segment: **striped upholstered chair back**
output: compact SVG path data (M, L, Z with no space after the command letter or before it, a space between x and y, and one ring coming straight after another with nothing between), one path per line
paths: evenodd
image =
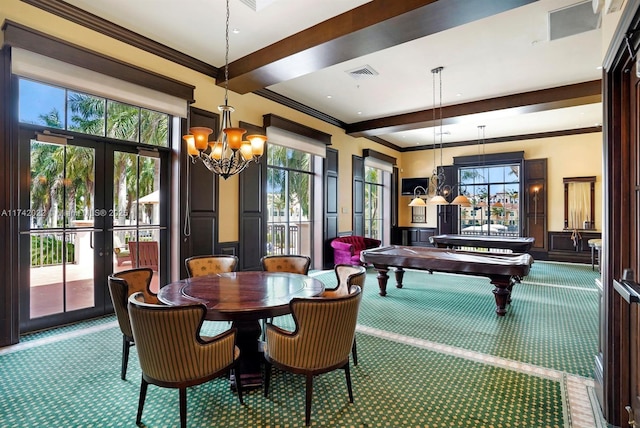
M353 402L349 365L349 356L353 343L359 307L362 295L361 287L354 286L350 295L333 298L310 298L294 299L289 303L296 327L293 333L267 323L265 355L266 364L265 371L265 384L264 395L268 396L272 364L283 370L306 375L306 389L305 423L309 425L313 383L313 376L341 368L345 370L346 379L350 402Z
M230 329L212 338L201 337L199 333L206 313L206 307L201 304L182 306L168 306L145 303L143 293L135 293L128 298L128 310L142 374L142 380L137 421L140 425L147 386L150 383L163 387L180 389L181 425L186 427L186 387L197 385L223 375L236 366L236 362L240 351L235 345L236 329ZM240 382L235 382L241 404L242 394ZM236 369L236 381L240 376Z
M264 271L271 272L286 272L307 275L309 270L311 260L309 256L295 255L274 255L270 256L265 256L260 260Z
M342 264L337 264L334 268L338 284L334 289L326 289L321 296L331 298L346 295L353 291L353 286L358 286L363 289L366 277L366 268L360 265ZM357 342L354 336L352 347L352 358L354 366L358 365Z
M145 377L165 383L187 382L203 378L230 367L239 351L235 347L236 329L229 330L219 336L205 347L199 333L206 311L205 305L171 306L150 304L140 300L141 294L137 293L129 298L129 311L133 333L137 348L140 365Z
M337 283L337 287L330 289L325 289L322 297L335 297L349 294L350 290L353 285L357 285L363 288L366 277L366 269L362 266L346 264L339 264L334 266L334 271L336 275Z
M137 268L115 273L108 277L108 285L114 309L123 337L121 373L121 378L125 381L128 363L129 349L134 343L127 306L128 297L132 294L138 292L142 292L146 301L157 303L157 295L150 290L150 285L153 273L152 269L148 268Z
M185 266L189 277L195 277L228 272L232 272L236 271L238 263L238 257L231 255L202 255L188 258L185 261Z

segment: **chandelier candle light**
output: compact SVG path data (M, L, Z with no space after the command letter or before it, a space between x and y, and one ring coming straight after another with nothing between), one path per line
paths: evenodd
M188 153L194 163L199 159L210 171L221 176L226 179L230 176L242 172L252 161L257 162L264 152L264 147L267 137L259 134L247 135L244 141L243 136L247 131L242 128L232 127L231 114L235 109L228 105L228 74L229 52L229 0L226 0L226 40L225 63L224 71L225 75L224 88L225 92L224 103L217 108L222 114L221 125L215 141L209 141L209 135L213 133L212 128L202 127L189 127L189 134L182 137L187 143Z

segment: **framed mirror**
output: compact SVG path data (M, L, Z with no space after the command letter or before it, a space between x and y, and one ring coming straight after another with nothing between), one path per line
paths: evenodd
M580 229L595 229L595 188L596 176L589 177L571 177L563 179L564 187L564 228L569 230Z

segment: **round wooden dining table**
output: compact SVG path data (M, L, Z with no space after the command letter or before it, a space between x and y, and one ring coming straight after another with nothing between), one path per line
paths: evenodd
M213 321L232 321L232 327L237 329L236 343L240 350L240 365L241 379L243 387L257 387L262 385L262 375L261 368L263 358L260 347L261 326L258 320L283 315L290 313L289 302L294 298L314 297L320 295L324 290L324 283L311 277L299 274L257 271L243 271L217 274L185 279L170 283L161 288L158 293L158 298L162 303L170 305L183 305L197 303L203 304L207 307L206 319Z

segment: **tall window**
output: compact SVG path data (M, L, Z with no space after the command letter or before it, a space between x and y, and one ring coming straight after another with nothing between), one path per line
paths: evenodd
M314 176L313 169L313 155L302 151L270 144L267 148L267 201L268 211L267 234L267 254L298 254L312 256L312 185Z
M384 217L384 198L385 192L383 178L384 172L376 167L365 166L365 181L364 194L365 198L364 217L364 232L366 237L382 240L383 235Z
M497 165L476 167L459 167L459 181L461 185L461 190L471 201L472 207L461 207L459 228L461 234L484 235L519 236L520 226L520 202L519 198L520 180L520 166L516 164Z
M19 121L22 123L42 125L52 128L63 129L80 133L164 147L169 147L169 115L132 105L27 79L21 78L19 82L20 99L19 108Z

